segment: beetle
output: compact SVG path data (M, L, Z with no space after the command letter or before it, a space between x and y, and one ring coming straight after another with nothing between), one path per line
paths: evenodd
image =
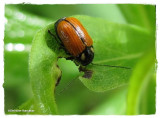
M128 67L118 66L106 65L96 64L92 63L94 56L93 41L91 37L89 35L87 31L84 27L79 20L73 17L65 17L56 21L54 25L54 29L56 34L55 36L49 29L48 31L57 41L60 45L70 57L66 58L67 59L75 61L77 65L80 65L79 71L81 71L85 72L83 76L85 78L91 78L93 73L93 71L85 68L88 64L92 64L94 66L100 66L115 67L117 68L132 69ZM57 86L59 82L61 77L57 80L56 86Z
M56 39L56 41L58 37L58 41L63 48L70 56L70 57L66 59L73 60L79 64L83 66L85 66L91 63L94 57L93 42L92 38L89 35L87 31L84 27L79 20L73 17L65 17L56 21L55 25L54 26L57 38L54 36ZM53 34L48 30L50 34L54 35Z

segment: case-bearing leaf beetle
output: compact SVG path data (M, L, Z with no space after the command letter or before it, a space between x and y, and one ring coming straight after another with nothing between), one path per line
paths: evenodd
M97 66L117 67L116 68L132 69L128 67L119 66L105 65L91 63L92 62L92 61L94 57L93 42L87 31L80 22L79 20L73 17L65 17L56 21L54 28L56 33L56 37L54 34L53 35L49 29L48 31L57 41L63 48L66 52L66 53L70 55L71 56L65 59L73 60L77 63L75 64L81 65L79 69L81 71L85 72L83 77L86 78L91 78L92 74L92 70L88 70L84 67L81 66L86 66L86 65L90 64ZM56 85L58 85L60 78L59 78Z
M73 17L65 17L56 21L55 26L55 30L57 38L54 36L59 43L60 41L61 46L63 46L65 50L71 57L67 58L68 59L73 60L79 63L80 65L85 66L91 63L94 57L93 44L93 42L87 31L80 22L79 20ZM48 32L53 35L50 31Z
M91 63L94 58L93 42L87 31L80 22L79 20L73 17L65 17L56 21L55 25L54 26L56 34L56 36L49 31L51 30L48 30L51 35L55 37L55 38L60 44L63 48L70 56L70 57L66 59L68 59L76 61L79 64L83 66L90 64L97 66L101 66L114 67L119 68L130 69L132 68L121 66L104 65Z

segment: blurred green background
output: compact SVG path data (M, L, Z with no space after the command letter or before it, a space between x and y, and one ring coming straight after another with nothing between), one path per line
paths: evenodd
M60 18L65 16L78 15L87 15L104 19L109 20L107 21L123 24L130 24L145 28L154 34L155 30L155 6L151 5L127 5L105 4L91 4L63 5L40 5L22 4L17 5L5 5L5 27L4 50L4 71L5 77L4 81L5 101L5 113L8 113L8 109L15 109L23 103L32 98L32 92L30 84L28 69L28 63L29 53L33 37L38 30L50 23ZM97 114L104 115L113 114L117 115L126 114L127 108L126 106L127 102L127 91L128 85L126 85L116 89L101 93L93 92L89 90L77 79L72 80L78 76L78 70L74 63L70 61L66 61L65 59L60 59L58 63L62 71L62 77L61 81L59 85L56 89L56 100L58 108L60 114ZM155 114L155 89L156 83L155 76L153 76L146 88L145 94L147 99L142 99L142 101L139 110L139 114ZM72 82L70 85L66 83ZM70 69L67 69L69 65Z

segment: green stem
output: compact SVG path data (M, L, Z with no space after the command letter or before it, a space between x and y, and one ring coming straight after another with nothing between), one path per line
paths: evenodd
M147 55L144 56L139 62L135 68L131 77L130 80L128 91L127 102L127 115L134 115L139 114L139 112L140 98L145 94L143 94L146 89L147 85L149 84L149 80L152 79L152 75L154 70L153 68L155 64L155 54L153 50L149 52L148 51Z

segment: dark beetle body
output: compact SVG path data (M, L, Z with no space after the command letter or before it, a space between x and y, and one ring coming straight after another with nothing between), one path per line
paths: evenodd
M78 19L71 17L66 17L68 18L63 18L58 20L55 24L55 26L56 34L61 43L62 46L64 46L65 50L70 54L73 59L82 65L85 66L91 63L94 57L93 46L93 42L91 38L84 27L82 25Z

